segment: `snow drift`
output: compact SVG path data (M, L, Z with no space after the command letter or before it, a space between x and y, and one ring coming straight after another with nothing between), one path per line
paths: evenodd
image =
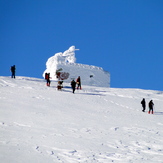
M64 87L62 91L57 91L56 88L57 83L53 81L51 87L47 87L44 80L27 77L16 77L16 80L9 77L0 77L0 162L5 163L92 163L107 163L111 162L120 163L162 163L163 157L163 113L162 109L163 103L163 92L158 91L135 89L125 89L98 87L83 85L83 90L78 90L73 94L69 84L65 82ZM154 114L148 114L146 108L146 113L142 112L142 108L140 102L144 97L148 103L152 98L155 105Z
M75 51L80 49L75 49L75 46L71 46L69 49L62 53L57 53L53 56L48 59L46 63L46 69L43 74L43 77L45 77L45 73L50 73L50 76L52 80L58 80L56 73L58 71L60 74L61 80L65 80L69 83L72 79L76 79L79 75L81 77L82 83L83 84L85 85L98 86L110 87L110 76L109 72L105 71L100 67L76 63Z

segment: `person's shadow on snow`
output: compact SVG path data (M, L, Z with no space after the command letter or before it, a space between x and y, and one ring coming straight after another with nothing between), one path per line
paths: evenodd
M154 112L155 115L163 115L163 112Z

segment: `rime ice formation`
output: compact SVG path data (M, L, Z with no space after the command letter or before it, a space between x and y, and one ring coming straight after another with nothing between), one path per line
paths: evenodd
M110 87L110 76L109 72L105 71L100 67L81 64L76 63L75 51L80 49L75 49L75 46L71 46L69 49L64 52L57 53L53 56L48 59L46 63L46 69L43 74L43 77L45 77L45 73L50 73L51 80L66 80L64 81L69 82L73 79L76 79L79 75L81 78L82 84L85 85L90 85L106 87ZM59 73L59 79L58 76L58 71Z

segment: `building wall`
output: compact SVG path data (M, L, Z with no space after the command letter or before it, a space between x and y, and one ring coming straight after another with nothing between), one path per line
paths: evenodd
M101 68L100 67L92 66L81 64L71 63L73 64L67 63L62 64L64 63L59 64L59 62L56 66L56 70L61 69L63 70L60 72L64 72L69 73L69 78L64 81L67 82L71 82L72 79L74 79L76 80L79 75L81 77L81 81L83 85L99 86L106 87L110 87L110 73L106 71L105 71ZM54 73L52 73L52 78L55 80L59 80L55 77L57 76L53 76Z

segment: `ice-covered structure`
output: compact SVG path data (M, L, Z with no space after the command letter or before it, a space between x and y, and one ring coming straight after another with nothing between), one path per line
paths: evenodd
M71 46L69 49L64 52L57 53L53 56L48 59L46 63L46 69L43 74L43 77L45 77L45 73L50 73L51 80L64 80L68 82L69 82L73 79L76 79L79 75L81 78L82 85L90 85L106 87L110 87L110 76L109 72L105 71L100 67L76 63L75 51L80 49L75 49L75 46Z

